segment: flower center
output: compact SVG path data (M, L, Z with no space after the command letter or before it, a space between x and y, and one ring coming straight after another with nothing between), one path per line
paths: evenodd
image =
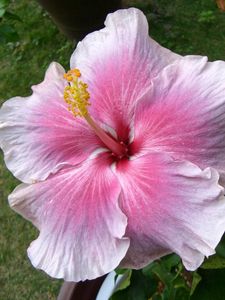
M96 134L102 141L112 152L112 154L116 156L121 159L127 155L128 150L126 145L122 142L117 142L114 138L110 136L96 123L90 115L88 111L88 106L92 105L89 101L90 97L88 90L88 85L80 79L81 75L80 71L77 69L72 69L67 72L64 76L68 83L64 90L64 99L68 106L68 110L76 117L83 117L95 132Z

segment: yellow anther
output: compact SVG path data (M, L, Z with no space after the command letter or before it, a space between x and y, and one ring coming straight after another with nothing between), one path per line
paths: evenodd
M75 75L77 77L81 77L81 74L79 69L75 69L71 70L71 73Z
M72 112L75 117L79 116L82 117L86 117L88 114L88 110L87 108L90 104L89 100L90 96L89 92L87 91L88 85L79 79L80 76L81 78L81 72L77 69L72 69L74 70L69 70L65 75L64 73L64 78L67 80L69 85L65 87L64 92L64 99L65 101L68 105L68 110Z
M64 74L64 78L68 81L72 81L73 79L73 77L69 74L65 73L67 74Z

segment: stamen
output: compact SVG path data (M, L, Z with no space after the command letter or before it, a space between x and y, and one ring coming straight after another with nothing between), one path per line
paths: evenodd
M68 86L65 87L64 92L64 97L65 101L68 105L68 110L76 117L84 117L88 123L92 128L98 136L107 147L112 150L112 152L119 156L120 158L126 155L126 148L124 144L117 142L111 137L100 127L94 121L91 117L88 112L88 106L91 106L89 101L90 95L88 91L88 85L80 80L81 74L78 69L69 70L65 75L64 73L64 77L68 82Z
M90 104L89 100L90 96L87 90L88 86L88 85L79 79L81 75L80 71L77 69L73 69L64 74L64 78L68 81L69 85L64 89L64 97L65 101L68 105L68 108L76 118L77 116L84 117L88 114L88 112L87 108Z

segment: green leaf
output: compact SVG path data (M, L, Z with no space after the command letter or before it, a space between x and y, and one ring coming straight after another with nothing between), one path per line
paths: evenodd
M225 269L219 269L213 270L207 269L209 270L199 269L199 275L200 275L202 279L195 290L192 296L191 295L191 300L220 300L224 299L225 291Z
M185 279L181 276L178 276L173 282L173 287L177 289L184 288L184 289L188 289Z
M225 258L225 236L223 236L223 237L216 249L216 253L220 256Z
M8 0L0 0L0 8L5 8L9 5L10 1Z
M6 11L5 9L0 7L0 17L1 19L4 15Z
M13 13L6 11L4 15L4 19L5 18L8 20L16 21L23 22L21 18L17 15Z
M173 280L176 278L177 274L175 272L174 274L168 271L163 262L161 260L153 262L141 270L145 276L152 276L152 274L156 275L157 278L167 286L171 286Z
M132 270L125 270L127 271L123 274L123 278L121 279L116 287L116 291L115 292L126 289L130 284L131 274L132 276Z
M128 270L129 269L116 268L115 271L117 275L121 275L126 273Z
M161 260L166 268L169 270L167 271L171 271L172 268L178 265L181 260L180 261L180 257L175 254L171 254L171 255L166 256L161 259Z
M201 280L202 279L200 275L196 272L194 272L193 276L191 289L190 294L191 295L193 295L194 292Z
M183 288L180 288L176 290L176 294L175 295L174 300L190 300L190 292ZM170 298L169 300L171 300Z
M208 260L207 258L204 263L201 266L201 268L206 269L221 269L225 268L225 258L217 255L212 255L214 256L210 256Z
M151 298L149 299L152 300L164 300L162 295L157 294L155 295Z
M126 288L122 290L120 290L116 292L111 296L110 300L145 300L151 298L151 297L155 292L157 290L158 282L154 277L150 278L143 275L141 271L133 270L132 273L130 280L130 285Z
M0 26L0 42L14 42L18 40L19 38L19 37L13 26L7 24L3 24L1 25Z

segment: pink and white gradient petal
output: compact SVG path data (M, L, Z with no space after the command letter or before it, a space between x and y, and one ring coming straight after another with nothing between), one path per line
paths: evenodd
M72 114L68 111L67 106L63 98L63 93L66 82L63 78L64 70L58 63L52 63L48 69L44 81L40 84L33 87L33 94L29 97L24 98L20 97L13 98L5 102L0 111L0 145L4 151L6 164L9 170L20 180L27 183L31 183L35 181L44 180L50 173L54 173L65 165L74 165L83 161L95 150L103 145L85 121L80 118L74 118Z
M118 206L118 199L120 191L120 186L115 176L109 167L109 163L107 157L103 154L96 158L85 161L80 168L65 168L45 181L31 185L23 184L17 187L13 193L9 196L9 202L12 208L26 218L32 221L40 229L40 234L38 238L32 242L28 250L28 254L31 261L34 266L43 270L53 277L59 278L63 278L67 281L77 281L95 278L111 271L116 268L126 253L129 246L129 238L123 238L127 223L127 219Z
M202 168L209 167L214 167L222 174L225 170L225 83L225 62L217 61L212 63L207 61L207 57L192 56L188 56L181 59L172 65L164 69L157 78L153 79L153 84L151 89L138 104L135 116L134 125L134 140L132 146L134 152L146 153L149 151L164 151L178 159L184 159L194 163Z
M152 78L156 76L164 67L180 58L180 56L162 47L149 37L147 20L143 13L139 10L134 8L123 10L119 10L107 16L104 29L97 31L86 36L78 45L71 58L71 68L79 68L83 76L83 80L88 83L92 105L90 108L90 113L103 123L105 123L115 129L118 135L122 138L126 138L131 117L132 117L135 104L138 100L149 88Z
M151 261L171 252L175 252L181 257L185 267L189 270L194 270L201 265L205 256L212 255L224 232L225 228L225 199L223 195L224 189L218 185L218 174L216 170L208 168L203 171L190 162L174 160L166 154L153 152L152 153L142 156L133 160L121 162L115 170L122 188L122 192L120 198L120 207L128 219L128 224L125 236L129 237L131 241L129 249L126 256L121 265L125 267L140 268L144 266Z

